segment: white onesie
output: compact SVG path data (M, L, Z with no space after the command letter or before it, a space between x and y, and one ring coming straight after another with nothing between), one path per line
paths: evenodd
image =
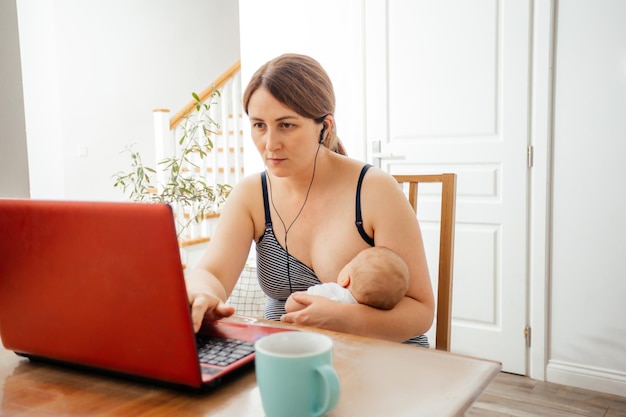
M329 283L324 283L312 286L307 289L307 294L313 295L322 296L334 301L346 304L357 304L356 300L348 289L343 287L336 283L331 282Z

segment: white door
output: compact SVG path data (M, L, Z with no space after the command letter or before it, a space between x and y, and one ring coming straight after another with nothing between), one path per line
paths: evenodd
M453 172L458 175L453 306L452 351L502 361L504 371L526 374L526 344L524 332L527 321L527 205L529 93L529 45L530 5L528 0L451 0L445 1L395 0L391 1L369 0L365 3L366 116L369 158L391 173L430 173ZM436 276L437 248L434 211L425 204L418 214L422 225L432 276ZM392 158L374 160L374 150Z

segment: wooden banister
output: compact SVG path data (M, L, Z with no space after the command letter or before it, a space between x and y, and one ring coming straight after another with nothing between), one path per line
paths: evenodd
M237 61L214 81L211 85L198 94L200 101L203 102L211 96L214 90L219 89L238 72L240 71L241 65L240 61ZM195 109L196 101L192 100L170 119L170 130L173 130L183 119L186 115Z

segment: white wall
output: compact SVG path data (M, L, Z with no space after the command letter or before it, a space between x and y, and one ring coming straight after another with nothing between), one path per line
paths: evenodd
M255 0L239 0L242 73L242 89L244 89L253 73L265 62L283 53L299 53L308 55L319 61L329 74L336 94L336 112L337 134L346 147L349 156L359 159L365 159L363 107L364 97L364 86L362 44L361 2L354 0L337 1L331 0L319 0L306 5L288 0L259 1ZM246 173L263 170L263 165L259 155L254 150L245 154ZM250 135L246 134L247 144L251 144ZM247 119L245 125L248 130Z
M626 189L624 167L626 155L626 24L626 2L615 0L570 0L559 2L556 53L553 180L553 218L550 362L548 368L548 378L554 381L610 391L611 379L622 382L620 395L626 395L626 266L624 260L624 237L626 233Z
M30 174L31 194L33 198L112 200L125 198L120 190L113 188L112 176L120 170L128 170L128 156L121 153L125 146L136 143L150 164L154 156L152 109L167 108L174 113L192 99L191 94L207 87L225 70L239 59L238 2L217 0L185 0L181 1L155 0L96 0L87 2L80 0L17 0L22 56L22 65Z
M0 197L22 198L29 197L29 184L24 113L17 17L15 0L0 1L0 124L1 128L0 132Z

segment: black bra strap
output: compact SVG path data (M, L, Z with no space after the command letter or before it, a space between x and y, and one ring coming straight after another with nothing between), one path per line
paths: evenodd
M263 196L265 216L265 225L266 229L272 229L272 223L269 204L268 193L266 171L261 172L261 176Z
M367 235L363 227L363 224L361 210L361 188L364 176L368 169L373 166L367 163L362 169L359 178L357 186L356 195L356 211L355 215L356 219L355 223L358 231L361 236L364 240L367 243L371 246L375 246L374 239Z

